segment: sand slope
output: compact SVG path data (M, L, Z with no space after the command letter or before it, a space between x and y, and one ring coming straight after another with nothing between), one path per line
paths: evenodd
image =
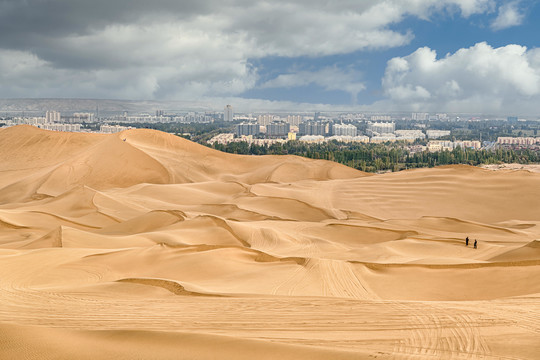
M534 359L540 351L540 174L523 171L491 171L462 165L376 175L365 174L334 163L289 156L240 156L222 153L169 134L148 130L131 130L111 135L57 133L20 125L0 130L0 328L0 358L55 358L247 358L342 359L355 358L509 358ZM475 238L480 242L477 250L471 247ZM463 242L467 235L472 241L467 248Z

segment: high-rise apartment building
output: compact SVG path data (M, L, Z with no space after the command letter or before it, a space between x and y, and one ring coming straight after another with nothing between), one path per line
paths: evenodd
M241 136L258 135L260 132L260 125L256 123L241 123L237 125L236 126L236 134L239 138Z
M379 122L377 123L368 123L367 128L367 132L369 135L373 135L388 134L394 133L395 129L395 123L391 122Z
M74 113L72 117L71 118L71 122L75 123L88 122L93 122L94 120L94 113Z
M257 122L261 125L265 126L270 124L271 123L275 120L274 116L269 114L264 114L266 115L259 115L257 118Z
M317 135L326 136L330 134L331 125L329 122L315 121L308 121L300 123L299 128L299 135Z
M336 136L348 136L355 137L357 134L357 127L351 124L334 124L332 128L333 129L332 133Z
M60 112L56 111L48 111L47 110L45 120L46 118L46 123L60 122L61 120L61 116Z
M231 105L226 105L224 109L224 121L233 121L233 109Z
M282 121L276 121L278 122L273 122L267 125L266 128L266 134L269 136L285 136L289 133L290 129L290 124L286 122Z
M413 120L420 121L424 121L429 120L429 113L412 113L411 115L411 119Z
M288 115L286 120L290 125L294 126L298 126L303 120L303 116L299 115Z

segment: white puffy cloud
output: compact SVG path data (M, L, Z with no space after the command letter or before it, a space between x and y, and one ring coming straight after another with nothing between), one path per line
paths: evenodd
M463 48L452 54L448 54L443 58L438 59L435 51L426 47L420 48L408 56L394 58L388 61L382 84L385 95L396 108L404 109L434 111L506 112L519 111L533 111L540 100L540 49L527 50L525 46L511 45L495 48L483 42L468 48Z
M515 26L521 25L525 17L525 15L520 11L519 6L519 1L514 1L501 5L498 10L498 15L491 24L491 28L496 31L504 29Z
M270 56L293 57L314 57L352 53L356 51L391 48L409 43L415 34L406 31L401 32L391 27L409 16L428 18L435 12L448 11L466 17L492 9L493 0L334 0L290 0L260 1L236 0L158 0L151 2L140 0L94 1L72 0L67 3L61 0L7 0L0 3L0 97L72 97L158 99L196 99L203 96L235 96L255 87L258 80L257 70L249 61ZM362 84L343 77L336 77L336 86L354 95L362 89ZM423 93L420 89L412 88L412 92ZM329 90L331 85L318 83ZM297 80L305 74L296 75Z

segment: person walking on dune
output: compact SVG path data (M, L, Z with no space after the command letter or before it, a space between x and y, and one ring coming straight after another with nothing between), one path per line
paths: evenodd
M474 245L474 249L477 249L477 241L475 238Z
M466 241L466 246L468 246L469 242L469 238L467 237L466 236L465 243Z

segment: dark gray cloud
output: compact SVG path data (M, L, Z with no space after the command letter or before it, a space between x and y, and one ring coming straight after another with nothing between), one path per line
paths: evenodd
M209 2L192 0L185 0L181 1L167 0L146 1L140 0L116 0L112 1L100 0L85 1L78 0L5 0L0 2L0 47L5 49L28 50L38 54L46 60L59 61L66 58L66 64L76 64L78 60L85 61L72 54L68 54L62 51L61 40L66 37L85 36L99 32L109 26L136 25L142 26L163 21L184 21L192 17L207 14L211 8ZM59 50L58 57L51 54L55 50ZM69 61L69 57L75 57L74 61Z
M25 36L31 34L45 36L63 36L69 34L83 35L100 29L111 24L130 24L149 19L156 22L160 19L173 17L178 20L205 14L213 11L211 2L206 1L188 0L177 1L171 0L156 0L152 1L134 0L94 0L90 1L78 0L5 0L0 3L0 32L4 37L13 36L21 40L20 36Z

